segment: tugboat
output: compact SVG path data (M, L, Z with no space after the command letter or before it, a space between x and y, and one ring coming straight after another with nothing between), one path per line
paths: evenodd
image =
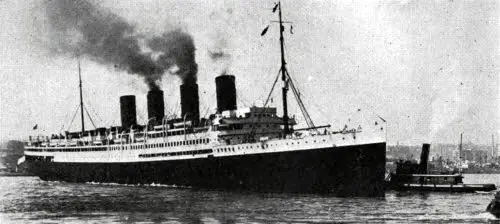
M160 184L198 188L271 192L325 193L341 196L385 196L385 186L386 128L384 119L375 118L356 127L339 126L336 130L329 125L315 126L308 114L287 69L284 54L284 27L281 15L281 3L277 2L273 10L279 12L281 67L275 82L281 77L283 84L282 92L283 114L279 116L276 108L270 107L265 103L262 107L237 108L235 76L223 75L216 78L217 110L205 118L200 118L198 83L183 83L180 87L181 115L173 119L171 114L165 114L163 92L159 90L150 90L147 95L148 121L144 124L137 124L135 96L120 96L121 126L96 128L89 130L84 129L84 108L80 81L80 95L81 131L49 136L34 136L27 141L24 156L28 171L45 180L56 180L72 182L89 182L131 184ZM291 88L309 127L293 128L296 123L294 117L289 117L287 109L287 93Z
M495 195L495 197L490 203L487 207L486 211L491 213L492 214L497 218L500 218L500 192L497 192Z
M396 173L390 173L386 178L389 189L398 190L434 191L457 192L469 192L471 193L479 191L491 191L496 190L496 186L493 184L463 184L463 175L459 174L427 174L427 167L430 145L424 143L422 147L421 158L419 164L408 161L401 162L397 162Z

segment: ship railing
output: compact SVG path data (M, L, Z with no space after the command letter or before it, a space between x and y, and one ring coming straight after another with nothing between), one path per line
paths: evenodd
M362 130L359 126L356 130L356 128L348 129L344 129L337 131L330 131L326 130L326 129L322 132L311 133L311 136L320 135L322 136L327 135L344 134L354 134L362 132Z
M351 128L353 129L346 130L342 130L341 132L342 134L357 133L363 131L360 129Z
M145 140L145 138L143 137L136 137L135 140L135 142L144 142Z
M66 136L60 136L54 135L52 136L29 136L28 140L24 141L25 145L30 146L63 146L68 144L68 142L76 141L77 142L84 142L81 144L92 144L105 141L108 137L109 136L98 135L86 136L82 136L74 138Z
M64 146L68 145L68 142L72 140L62 139L53 139L46 141L48 140L35 140L31 139L31 140L25 142L25 145L29 147L51 147Z
M127 143L125 142L127 142L126 139L122 138L119 138L114 140L115 144Z

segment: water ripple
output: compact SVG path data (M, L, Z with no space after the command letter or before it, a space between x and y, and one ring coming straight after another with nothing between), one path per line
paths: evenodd
M35 177L0 177L0 223L58 223L65 222L88 223L246 223L288 223L292 222L307 223L347 222L392 223L485 223L492 222L495 218L484 210L495 193L478 194L430 193L400 192L390 191L382 198L337 198L323 195L255 193L200 190L194 189L161 185L136 186L92 183L80 184L42 181ZM500 175L467 175L465 179L472 182L485 181L499 185Z

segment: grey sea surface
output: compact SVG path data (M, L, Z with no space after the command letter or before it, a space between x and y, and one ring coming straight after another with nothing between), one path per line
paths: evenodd
M134 186L111 184L88 183L83 184L43 181L36 177L0 177L0 223L208 223L317 223L340 222L365 223L489 223L498 221L490 214L484 211L494 196L494 192L462 193L429 193L388 191L383 198L341 198L324 195L296 194L280 194L200 190L157 185L147 186ZM494 183L500 187L500 174L467 174L463 181L467 183Z

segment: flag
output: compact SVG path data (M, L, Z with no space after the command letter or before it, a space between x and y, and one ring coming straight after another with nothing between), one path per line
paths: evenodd
M276 11L279 5L280 4L276 4L273 9L273 13Z
M38 128L38 124L37 123L34 127L33 125L33 130L36 130Z
M379 119L380 118L383 122L386 122L386 120L381 117L382 116L377 115Z
M267 33L269 26L268 26L262 31L261 36L263 36Z

